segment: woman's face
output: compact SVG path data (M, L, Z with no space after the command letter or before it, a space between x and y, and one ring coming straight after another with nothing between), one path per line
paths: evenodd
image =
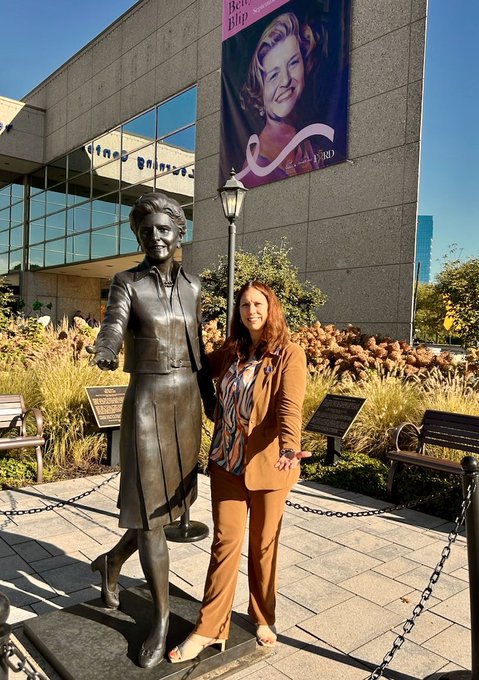
M263 80L263 103L266 115L272 119L285 118L292 112L304 89L304 64L298 40L295 35L290 35L275 45L264 57L262 66L264 71Z
M170 216L164 213L149 213L143 219L138 230L138 240L143 251L150 259L160 263L164 262L173 257L179 242L179 238L178 229L171 219Z
M244 292L240 300L240 317L243 324L248 330L253 341L257 340L260 338L268 317L268 301L265 295L255 288L251 287Z

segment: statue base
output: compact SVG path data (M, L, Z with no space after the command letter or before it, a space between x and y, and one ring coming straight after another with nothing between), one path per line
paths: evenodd
M117 680L117 678L178 680L185 677L194 678L235 662L237 671L241 668L240 657L247 657L250 665L252 654L257 654L255 635L247 630L247 624L238 616L233 616L230 634L225 651L221 652L215 647L206 647L195 660L174 664L165 659L155 668L147 670L138 667L137 660L142 643L148 634L153 610L149 590L145 584L120 591L120 610L111 610L104 608L102 601L97 599L29 619L24 624L24 632L38 650L64 680ZM201 603L174 586L170 584L170 622L166 650L170 650L183 640L192 631Z

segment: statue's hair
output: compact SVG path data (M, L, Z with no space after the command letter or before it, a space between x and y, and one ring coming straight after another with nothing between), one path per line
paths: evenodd
M168 215L177 228L179 237L182 238L186 232L186 220L184 212L179 203L174 199L159 192L151 192L142 195L134 204L130 212L129 217L130 227L137 237L140 225L146 215L154 213L163 213Z

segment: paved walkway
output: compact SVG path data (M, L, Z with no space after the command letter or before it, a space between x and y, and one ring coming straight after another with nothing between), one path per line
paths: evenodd
M366 680L382 659L417 604L446 543L452 524L413 510L364 518L317 517L288 507L283 524L279 569L278 623L279 644L253 664L229 676L253 680ZM118 476L98 490L68 507L9 518L0 514L0 590L7 594L12 606L9 619L19 640L23 641L20 623L29 617L99 597L99 575L90 571L90 560L113 545L122 532L118 529L116 503ZM437 679L443 672L470 668L470 623L466 545L464 537L459 535L433 593L407 641L397 653L385 677L401 680ZM23 510L55 503L55 499L69 499L98 485L108 474L0 492L0 510ZM171 581L200 600L209 558L209 538L196 544L171 544ZM368 497L310 483L299 483L292 492L289 500L313 507L335 511L355 511L385 507L383 503ZM211 525L208 478L200 476L198 499L192 509L191 518ZM247 597L247 559L243 557L234 608L246 617ZM125 588L139 582L143 573L136 556L126 563L120 584ZM57 677L44 662L41 667L53 678Z

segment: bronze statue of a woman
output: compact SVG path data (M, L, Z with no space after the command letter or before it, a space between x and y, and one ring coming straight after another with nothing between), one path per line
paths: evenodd
M120 510L119 526L128 530L111 550L93 560L92 569L101 572L103 601L108 608L119 608L118 578L123 564L138 548L142 568L151 593L154 609L152 628L139 653L139 665L146 669L157 665L164 656L169 614L169 562L164 527L184 513L195 499L197 491L196 468L201 436L201 394L207 415L211 417L214 407L214 390L206 368L201 331L200 284L198 277L186 273L173 257L186 229L185 213L176 201L160 193L147 193L137 200L130 213L130 225L146 258L135 268L114 275L105 316L94 347L88 350L94 355L91 361L103 370L115 370L118 365L118 352L124 343L124 370L131 375L123 406L120 431L121 478L118 503Z

